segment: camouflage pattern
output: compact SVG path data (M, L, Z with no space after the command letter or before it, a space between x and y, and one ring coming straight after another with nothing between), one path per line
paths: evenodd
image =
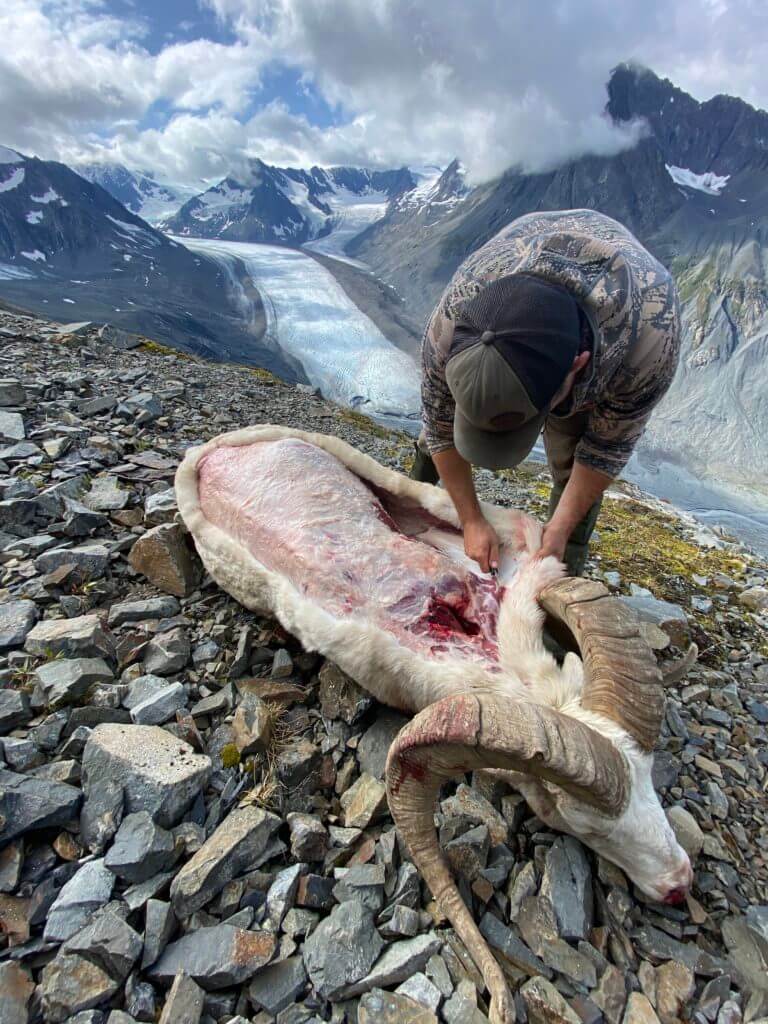
M455 274L428 321L422 345L422 399L425 441L431 455L453 447L454 402L445 380L445 364L456 323L461 319L462 303L499 278L518 273L535 274L567 288L580 305L592 329L594 343L592 359L577 380L566 409L558 408L560 415L589 414L574 455L577 461L613 478L624 468L654 409L670 385L678 363L680 343L679 301L671 275L621 224L606 216L587 209L562 212L534 213L515 220L464 261Z

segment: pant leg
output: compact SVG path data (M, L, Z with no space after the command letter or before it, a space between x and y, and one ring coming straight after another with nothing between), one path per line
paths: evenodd
M549 416L545 423L543 438L553 483L549 504L549 517L553 514L561 498L572 471L576 447L586 428L588 415L582 413L564 417ZM583 575L588 555L590 537L594 531L602 501L602 497L593 504L579 523L574 527L566 547L565 561L569 574L575 576Z
M423 431L415 443L415 455L413 467L410 473L410 477L415 480L435 485L439 482L439 474L435 465L428 451Z

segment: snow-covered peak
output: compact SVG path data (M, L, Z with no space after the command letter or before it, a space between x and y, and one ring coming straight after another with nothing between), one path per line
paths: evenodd
M673 181L679 186L699 191L709 195L719 196L728 183L730 175L721 176L710 171L702 174L698 174L688 169L670 165L665 165L668 172Z
M9 148L0 145L0 164L16 164L24 162L24 157L17 152Z

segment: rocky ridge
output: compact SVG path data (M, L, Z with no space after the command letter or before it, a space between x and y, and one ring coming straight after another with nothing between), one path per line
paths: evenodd
M482 980L418 878L388 816L382 778L387 746L405 719L376 703L330 662L302 650L275 622L249 614L207 579L176 515L172 475L187 446L246 423L275 422L337 434L389 465L405 470L411 458L411 440L258 370L209 364L95 325L62 325L0 312L0 987L1 1024L170 1022L315 1024L320 1021L482 1024L488 1011ZM674 828L696 864L694 893L684 909L651 904L619 872L571 839L549 832L514 791L475 777L445 791L437 813L441 842L484 933L509 976L520 1021L532 1024L740 1023L768 1018L768 746L768 566L625 487L606 503L590 571L635 606L661 659L674 658L693 636L702 652L699 664L672 685L654 774ZM542 512L547 490L539 467L527 466L513 476L480 473L478 487L489 500Z

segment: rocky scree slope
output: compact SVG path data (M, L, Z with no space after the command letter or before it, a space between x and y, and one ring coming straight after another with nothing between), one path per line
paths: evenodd
M409 466L412 441L260 371L205 363L154 345L117 349L93 327L58 325L18 314L0 313L0 957L0 1020L20 1024L175 1022L483 1024L487 1010L481 979L419 879L388 817L382 778L387 747L404 719L371 699L329 661L304 650L273 621L247 613L206 578L176 516L172 475L187 446L248 422L277 422L337 434L396 469ZM683 909L652 904L635 892L621 872L542 824L513 791L476 776L444 791L437 815L443 849L511 981L520 1022L535 1024L670 1024L679 1020L725 1024L768 1018L768 828L766 817L768 694L768 568L735 547L698 548L693 526L628 493L608 501L591 570L638 608L649 642L667 659L694 633L705 655L685 679L672 686L654 775L674 827L696 865L694 893ZM535 466L510 477L485 473L477 479L484 497L540 512L547 490ZM652 582L665 603L627 583ZM631 547L642 516L643 550Z
M346 248L396 288L414 315L426 318L460 261L516 217L535 211L591 207L623 222L675 275L682 301L684 341L679 374L644 438L643 447L712 480L766 489L766 479L755 479L754 466L768 464L768 251L765 240L768 223L768 114L732 97L718 96L701 104L665 79L637 66L623 65L615 69L608 84L607 115L619 123L643 120L648 131L635 147L612 157L587 156L545 172L527 175L514 166L498 179L475 188L457 202L391 203L386 216L350 242Z

